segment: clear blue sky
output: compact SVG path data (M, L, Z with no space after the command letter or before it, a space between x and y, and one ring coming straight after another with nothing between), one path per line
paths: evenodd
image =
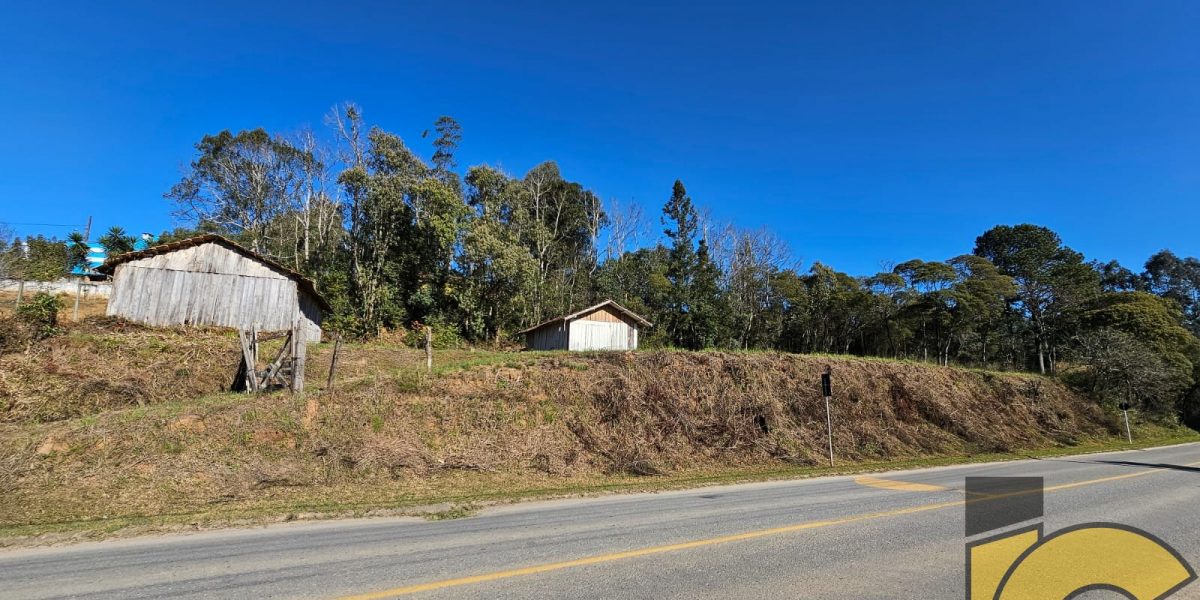
M419 134L443 113L460 119L465 135L459 157L462 164L492 163L518 175L546 158L605 198L636 199L655 217L676 178L682 179L697 202L745 227L770 226L787 240L806 268L815 259L856 274L875 273L884 261L945 258L969 251L977 234L998 223L1033 222L1051 227L1090 258L1116 258L1135 268L1161 247L1200 256L1200 2L982 2L636 3L381 2L356 6L294 2L263 4L246 1L188 9L181 3L9 3L0 22L0 222L81 224L91 214L98 226L157 231L174 224L162 195L177 179L200 136L225 129L321 127L321 117L335 102L354 100L369 119L430 153ZM70 229L19 225L18 232L65 235Z

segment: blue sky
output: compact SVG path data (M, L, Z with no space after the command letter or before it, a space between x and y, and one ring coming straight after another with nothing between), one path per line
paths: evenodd
M942 259L970 251L975 237L994 224L1028 222L1050 226L1090 258L1116 258L1135 268L1159 248L1200 256L1200 2L1043 2L615 3L382 2L356 4L244 3L186 3L10 4L0 25L0 120L0 222L81 224L92 214L98 227L158 231L174 224L162 195L178 179L196 141L206 133L257 127L283 132L322 127L320 118L336 103L353 99L371 122L397 133L428 155L428 141L418 137L440 114L454 115L465 127L460 164L498 164L517 176L546 158L558 161L564 173L607 198L640 201L655 216L677 177L714 216L751 228L767 225L786 239L805 267L818 260L854 274L872 274L888 261ZM17 224L18 232L65 235L69 228Z

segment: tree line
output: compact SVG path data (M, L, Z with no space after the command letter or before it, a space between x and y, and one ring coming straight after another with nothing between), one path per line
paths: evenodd
M433 325L443 343L504 344L525 327L609 297L656 323L642 337L644 345L692 349L759 349L872 356L1064 375L1104 402L1136 401L1160 413L1181 412L1190 419L1200 414L1200 261L1161 250L1136 272L1117 263L1089 261L1045 227L1027 224L997 226L979 235L967 253L940 261L908 260L871 276L851 276L818 262L802 270L784 242L767 230L747 230L713 221L692 199L681 181L665 189L662 210L651 216L639 205L605 201L583 183L569 180L551 160L518 176L484 164L460 170L455 157L464 131L452 117L441 117L421 137L429 141L428 159L395 134L366 122L359 107L348 103L329 112L326 131L286 136L257 130L204 135L182 179L165 194L186 226L161 235L162 242L208 231L224 234L315 279L335 310L325 323L342 333L367 338L383 331ZM124 232L109 232L118 244Z

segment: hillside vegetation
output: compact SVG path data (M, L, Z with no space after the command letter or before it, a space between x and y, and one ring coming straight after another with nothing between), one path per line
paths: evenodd
M420 352L381 343L345 346L333 392L324 390L330 345L314 346L310 353L309 394L298 398L285 393L254 396L222 392L235 370L237 341L228 331L153 330L109 319L89 319L23 351L0 355L0 532L11 536L59 529L99 531L156 522L199 523L265 515L349 514L451 501L454 507L492 498L568 493L655 481L681 481L750 473L799 473L825 462L825 417L816 379L824 365L833 367L835 449L842 464L915 460L1093 445L1114 439L1116 419L1052 379L898 362L771 353L649 352L584 355L450 351L438 353L434 374L423 372Z

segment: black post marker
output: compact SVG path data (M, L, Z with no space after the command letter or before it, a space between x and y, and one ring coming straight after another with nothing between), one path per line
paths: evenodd
M830 466L834 467L834 460L832 440L832 427L830 403L832 395L831 386L831 366L826 366L824 371L821 376L821 380L822 390L825 402L825 408L827 419L828 444L829 462Z

